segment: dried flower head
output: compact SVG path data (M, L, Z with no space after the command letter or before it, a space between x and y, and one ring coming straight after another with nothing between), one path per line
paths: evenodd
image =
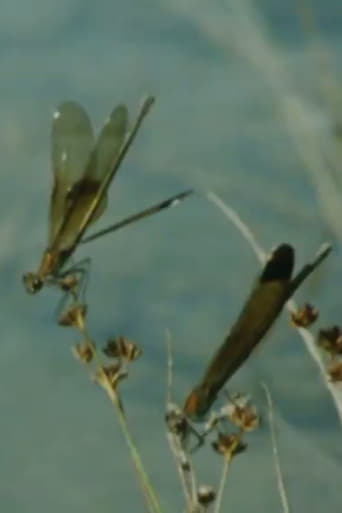
M62 290L66 292L74 291L77 288L78 284L78 280L76 274L67 274L66 276L59 280L59 284Z
M243 443L241 439L241 433L232 434L228 435L223 433L219 433L217 440L212 443L212 446L215 451L222 455L229 461L233 456L246 450L247 444Z
M83 304L75 304L77 305L72 305L69 309L62 313L58 321L60 326L70 327L74 327L82 331L84 330L85 324L85 318L87 311L87 305Z
M255 407L252 405L248 405L244 407L240 407L236 404L232 409L231 415L229 417L230 421L245 432L253 431L259 427L260 420Z
M120 364L112 364L114 365L105 366L97 371L94 377L94 381L105 388L110 384L111 388L116 391L118 384L123 378L127 376L127 372L123 371Z
M221 415L227 416L232 423L245 432L249 432L254 430L258 428L260 424L260 419L255 406L251 404L249 397L242 395L237 396L229 399L229 401L221 410Z
M213 502L215 500L216 496L215 490L211 486L207 485L201 485L198 490L197 495L198 502L202 505L207 506Z
M83 363L88 363L93 360L94 352L93 347L90 341L86 340L84 342L78 343L73 346L72 347L72 351L75 357Z
M340 362L336 362L329 367L328 371L330 378L332 382L341 382L342 380L342 361L338 361Z
M319 314L318 309L307 303L296 311L291 313L291 322L293 326L298 327L307 327L314 323L318 317Z
M106 345L103 349L104 354L109 357L114 358L123 359L130 362L136 359L141 355L141 351L136 344L126 338L122 336L119 336L108 340Z
M317 343L320 347L332 355L342 354L342 334L341 330L339 326L335 325L333 327L319 331Z

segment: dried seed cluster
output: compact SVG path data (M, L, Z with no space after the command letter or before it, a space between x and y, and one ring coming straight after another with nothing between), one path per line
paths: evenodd
M96 343L89 337L86 328L87 305L74 300L71 306L64 311L60 316L58 322L60 326L76 328L82 334L83 340L73 345L72 350L73 354L81 363L86 365L95 361L95 370L93 376L93 381L101 386L108 391L109 389L116 394L118 394L118 385L120 381L128 375L128 373L126 365L133 361L140 356L141 351L136 344L122 336L109 339L103 349L103 353L109 358L117 360L115 362L107 365L101 363L96 347ZM121 405L119 397L118 400Z
M342 332L340 327L336 325L325 329L320 330L318 335L317 342L320 348L328 354L330 361L328 364L328 373L332 382L342 382Z
M319 348L327 354L330 361L327 362L327 371L332 382L342 382L342 331L338 324L319 330L316 341ZM291 322L294 327L308 327L317 319L319 314L318 309L309 304L306 304L291 314Z
M311 305L307 303L296 311L291 313L291 323L296 327L308 327L312 325L317 319L319 314L318 309Z

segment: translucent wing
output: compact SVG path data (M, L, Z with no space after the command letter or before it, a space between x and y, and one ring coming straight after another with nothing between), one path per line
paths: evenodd
M82 107L76 103L72 102L65 102L58 107L53 116L52 132L51 136L52 142L52 164L54 175L54 183L50 205L49 242L50 247L52 245L63 223L69 208L70 202L68 199L68 195L74 184L78 182L85 174L91 153L94 147L94 138L90 121L86 113Z
M112 165L122 145L127 132L128 122L128 112L125 105L119 105L113 109L112 113L107 119L99 136L96 143L95 148L90 160L86 175L88 179L90 179L102 182L103 177L111 171Z
M90 159L86 175L86 179L92 182L102 183L105 176L112 171L112 166L120 150L126 135L128 126L128 112L125 105L119 105L113 109L112 113L106 121L102 130L98 138L93 152ZM91 222L92 223L98 219L103 213L107 205L107 191L98 206L95 214Z
M112 164L116 156L119 152L126 135L128 115L126 107L120 105L114 109L111 115L106 122L91 153L87 152L87 158L85 170L78 181L73 181L72 185L69 189L67 195L67 209L66 216L60 229L57 238L54 242L56 247L60 250L66 250L73 246L78 237L80 230L84 231L88 224L86 220L89 209L92 204L99 199L94 215L90 221L93 222L100 217L106 207L107 197L106 191L102 198L98 198L99 190L104 179L111 171ZM84 166L85 159L82 163Z

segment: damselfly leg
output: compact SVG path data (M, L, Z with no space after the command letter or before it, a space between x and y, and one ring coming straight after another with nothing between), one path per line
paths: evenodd
M89 274L91 262L91 258L85 258L70 267L48 282L51 285L58 286L64 293L58 303L56 310L57 318L69 302L70 301L74 304L80 303L85 305L86 301L86 292L89 279Z

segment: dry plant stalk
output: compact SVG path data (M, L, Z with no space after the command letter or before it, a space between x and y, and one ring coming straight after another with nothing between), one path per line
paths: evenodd
M270 434L275 467L276 477L278 489L283 511L283 513L290 513L290 508L281 467L278 448L275 427L273 402L271 394L269 388L265 382L261 384L263 390L265 394L266 399L268 408L268 417L270 430Z
M90 338L86 326L86 319L87 309L86 305L77 303L73 297L74 300L70 307L62 313L59 319L59 325L67 327L71 327L79 331L82 337L82 341L76 344L71 348L74 355L85 368L94 382L103 388L111 402L118 419L122 432L129 450L130 454L148 509L152 513L161 513L162 511L158 497L147 475L137 448L133 440L129 430L122 402L119 391L119 387L121 380L128 376L128 371L126 366L137 358L141 353L140 349L132 342L122 337L108 340L106 345L103 350L107 357L115 361L107 365L103 363L94 341ZM89 366L93 362L95 370L92 374Z
M222 506L222 501L229 469L234 456L246 450L247 446L244 440L244 435L255 430L259 427L259 417L255 407L250 402L249 398L239 395L232 397L228 396L225 405L217 412L212 412L202 432L198 432L182 409L172 402L172 377L173 363L171 347L171 337L167 331L168 355L167 401L165 418L167 429L167 439L176 464L184 495L186 513L206 513L213 504L215 513L220 513ZM208 485L197 485L198 481L195 467L192 460L192 455L195 450L201 449L209 442L212 449L222 457L223 463L221 476L216 488ZM234 427L233 431L227 431L226 425L227 421ZM190 442L194 438L197 443L190 448ZM214 432L216 435L214 440L210 441Z

